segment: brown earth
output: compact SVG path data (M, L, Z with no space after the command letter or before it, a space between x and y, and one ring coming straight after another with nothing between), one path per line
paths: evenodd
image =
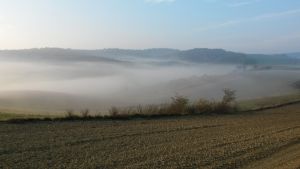
M148 120L144 119L119 121L85 121L63 122L42 122L18 124L0 123L0 168L49 168L53 169L58 168L128 168L132 169L149 168L222 168L252 168L275 169L280 168L295 169L300 168L300 103L279 108L250 113L235 115L204 116L173 117Z

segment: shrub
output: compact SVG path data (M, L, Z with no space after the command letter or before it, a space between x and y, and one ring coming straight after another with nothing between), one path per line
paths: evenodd
M114 107L111 107L110 111L109 109L109 114L111 117L115 117L119 115L120 115L120 110L116 107L112 106Z
M144 110L142 114L147 115L159 115L168 114L170 105L166 104L163 104L159 105L149 105L144 107Z
M219 106L219 109L220 113L228 113L235 112L236 110L235 99L236 101L236 95L234 90L226 89L223 90L224 93L224 97L223 95L222 101Z
M137 108L137 110L136 114L143 115L152 115L159 114L157 113L161 110L160 109L158 105L149 105L143 106L139 105Z
M223 95L222 101L218 102L219 101L211 101L203 99L201 99L196 102L192 105L193 111L193 113L200 114L223 114L232 112L236 111L235 100L236 99L235 92L234 90L226 89L224 89L223 91L224 93L224 97Z
M212 112L213 110L212 102L209 101L204 99L199 99L195 104L194 102L194 106L193 106L195 110L194 114L195 113L200 114Z
M224 95L221 101L212 101L204 99L200 99L192 104L189 103L189 99L183 96L177 95L171 98L171 103L167 104L155 105L150 105L142 106L142 105L127 107L120 108L116 107L112 107L109 111L109 117L122 118L126 118L136 116L146 116L173 115L196 114L223 114L232 112L236 111L235 104L235 100L236 98L234 90L224 89ZM85 109L80 112L82 118L96 117L96 116L89 116L89 109ZM67 110L67 118L79 118L74 114L72 110ZM97 116L98 117L102 117L101 116Z
M69 109L70 110L66 110L66 117L69 118L75 117L77 115L75 115L73 110Z
M186 114L187 112L188 105L189 103L189 99L183 96L181 96L177 95L177 96L171 98L172 100L171 105L170 103L169 109L167 113L170 114Z
M224 95L222 99L222 102L226 104L229 104L235 101L236 97L235 92L234 90L227 89L223 89Z
M80 114L81 114L83 118L87 118L90 117L90 113L89 109L84 109L82 110L81 110Z

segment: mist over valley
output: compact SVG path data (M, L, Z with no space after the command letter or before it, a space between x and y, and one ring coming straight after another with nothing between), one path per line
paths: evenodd
M53 48L43 48L39 49L13 50L0 50L0 101L0 106L5 109L17 110L23 109L35 112L61 113L68 109L78 110L89 107L93 112L106 111L112 106L125 106L166 103L173 95L182 95L195 100L200 98L213 99L220 99L222 95L222 89L227 88L236 90L237 98L241 100L292 93L298 91L293 84L300 79L300 59L295 55L284 54L272 55L236 53L219 49L209 49L203 48L187 50L163 49L130 50L120 49L86 50L80 50Z

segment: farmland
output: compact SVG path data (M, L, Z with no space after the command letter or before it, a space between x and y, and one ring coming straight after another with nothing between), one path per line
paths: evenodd
M17 124L2 122L0 126L0 168L109 168L235 168L295 168L300 167L300 103L280 108L244 114L223 115L215 116L196 116L168 117L152 119L119 120L55 122L29 122Z

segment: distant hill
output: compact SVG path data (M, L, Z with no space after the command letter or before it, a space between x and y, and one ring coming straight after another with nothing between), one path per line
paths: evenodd
M51 48L42 48L40 49L35 49L13 50L4 50L0 51L0 59L8 60L23 61L47 62L60 62L58 63L67 62L98 62L115 63L124 64L129 62L122 61L115 59L107 57L103 57L100 55L94 54L94 52L92 51L78 50L71 49Z
M297 53L289 53L285 55L288 55L290 57L296 58L300 59L300 52L295 52Z
M183 61L195 63L207 63L230 64L280 64L300 64L300 53L271 55L259 54L248 54L228 51L221 49L215 49L199 48L188 50L182 50L162 48L146 49L142 50L120 49L83 50L68 49L54 48L41 48L39 49L11 50L4 50L0 51L0 59L8 60L29 61L58 62L102 62L109 63L128 64L132 62L136 59L144 60L149 59L176 61Z
M245 64L249 65L258 64L268 64L272 65L277 64L275 65L288 64L300 64L300 56L299 54L299 58L288 56L290 55L282 54L269 55L263 54L247 54L228 51L221 49L214 49L198 48L196 49L188 50L184 51L180 51L178 55L181 59L186 60L193 62L200 62L216 63Z
M155 48L151 49L138 50L122 49L106 49L98 50L86 51L92 53L95 55L98 55L110 57L117 57L121 58L128 57L133 57L152 58L156 58L160 59L167 58L173 58L181 51L176 49L160 48Z
M300 60L297 58L292 57L286 54L276 54L272 55L258 54L248 54L247 56L252 59L256 61L258 65L259 64L273 64L277 65L284 64L290 64L294 65L295 64L299 64L300 62Z
M255 61L250 58L248 58L246 54L233 52L222 50L224 49L212 49L200 48L196 48L198 49L193 49L184 51L180 51L178 54L179 58L184 60L201 63L201 62L216 63L254 63Z

